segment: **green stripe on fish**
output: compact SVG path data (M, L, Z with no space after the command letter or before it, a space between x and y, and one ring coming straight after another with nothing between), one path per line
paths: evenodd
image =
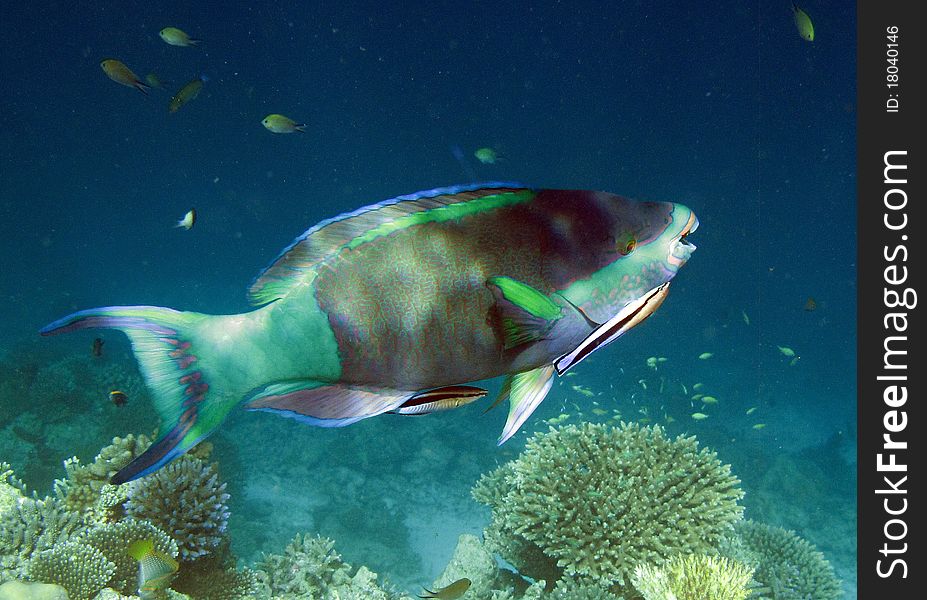
M145 452L111 479L119 484L148 474L185 452L216 429L236 404L285 416L318 426L338 427L384 413L417 414L445 411L481 398L486 392L465 383L505 376L500 400L508 398L511 405L499 443L513 436L549 392L556 372L563 372L636 326L660 306L669 282L695 249L687 240L698 221L686 206L665 202L638 202L606 192L524 188L505 183L435 189L371 205L319 223L298 237L252 284L248 297L262 307L239 315L208 315L150 306L108 307L81 311L50 324L40 332L48 335L89 328L115 328L127 333L160 417L162 436Z

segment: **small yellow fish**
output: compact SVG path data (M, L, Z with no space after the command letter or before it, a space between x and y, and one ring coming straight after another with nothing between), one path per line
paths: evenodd
M196 212L194 208L191 208L184 216L183 218L178 221L175 227L182 227L186 230L190 230L194 226L196 219Z
M696 382L698 383L693 384L692 388L696 391L701 390L704 386L704 384L700 382Z
M699 393L694 395L690 398L694 401L696 401L700 399L704 396L702 393Z
M675 418L670 415L666 414L664 416L666 424L670 424L675 422Z
M650 357L646 359L646 363L648 367L655 369L657 368L657 358L655 357Z
M719 401L715 397L708 395L701 397L701 401L705 404L715 404Z
M168 109L170 113L174 113L187 103L193 100L198 96L202 89L204 81L203 77L197 77L192 80L182 87L171 99Z
M794 366L799 362L800 358L800 356L795 356L790 360L789 364L790 366Z
M483 147L478 149L474 152L474 156L483 164L494 164L501 159L495 150L489 147Z
M467 578L461 578L442 588L433 591L423 587L425 594L417 597L424 599L455 600L461 597L471 587L471 580Z
M122 62L115 59L104 59L100 64L102 69L110 79L125 86L134 88L147 95L149 86L142 82L137 75Z
M163 41L170 45L175 46L185 47L198 45L202 40L191 38L186 32L174 27L164 27L159 33L159 35Z
M575 391L587 397L593 397L595 394L588 388L584 387L580 385L572 385L571 388Z
M788 347L777 346L777 347L782 354L787 357L795 357L796 355L795 351L792 349Z
M809 16L800 8L794 4L792 4L793 15L795 24L801 38L809 42L814 41L815 32L813 24Z
M750 319L746 312L742 310L742 318L745 323L745 324L750 325Z
M607 410L600 408L593 408L591 412L597 416L601 416L607 414L608 412Z
M713 353L709 352L703 352L697 357L702 360L706 360L711 358L713 357Z
M307 125L304 123L299 123L281 114L268 114L262 121L262 125L269 131L273 133L286 133L301 132L305 133Z
M749 415L756 411L758 407L752 407L748 409L745 414L748 415Z
M168 554L155 550L152 539L134 541L128 545L128 554L139 562L138 589L138 595L143 600L152 600L161 597L175 575L179 568L179 563Z
M757 423L752 426L753 429L758 430L762 429L767 425L764 423Z
M691 417L695 420L702 420L707 419L709 415L700 412L696 412L691 415Z

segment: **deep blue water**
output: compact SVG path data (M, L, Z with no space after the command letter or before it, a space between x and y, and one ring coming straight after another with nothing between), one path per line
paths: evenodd
M317 221L388 197L470 180L513 180L540 187L604 189L636 198L683 202L695 210L702 225L692 239L699 248L674 282L671 296L653 319L591 359L547 399L528 429L564 409L590 399L569 392L580 383L621 408L626 417L674 414L669 431L695 433L745 480L747 515L795 530L823 549L853 593L855 534L855 279L855 6L851 3L807 2L818 35L812 44L798 37L788 2L717 2L434 2L405 5L360 2L262 3L120 2L22 4L4 9L0 101L0 358L10 365L26 354L50 362L87 350L93 334L38 340L38 328L76 309L113 304L152 304L213 313L245 312L247 284L292 239ZM247 487L262 476L299 488L292 467L273 449L240 441L283 431L294 444L342 444L357 451L371 434L411 439L363 466L343 454L310 469L322 480L352 468L374 485L428 489L435 502L471 506L468 490L482 469L510 456L493 444L505 417L472 407L434 420L361 424L341 431L321 431L262 415L235 415L216 439L219 457L235 465L240 554L279 550L295 532L328 527L347 558L406 582L430 582L438 574L430 563L377 564L377 553L353 542L351 523L308 521L247 499ZM425 437L473 455L474 466L436 487L408 465L408 451ZM703 422L687 418L696 407L672 405L652 393L662 376L665 386L705 382L720 400ZM98 66L103 58L118 58L143 77L152 71L170 84L145 95L110 81ZM56 452L7 458L39 487L72 451L49 444ZM111 411L97 414L85 452L127 432ZM166 104L179 85L200 74L208 78L199 97L171 115ZM307 134L273 135L260 125L267 113L282 113L309 124ZM481 530L477 517L451 520L435 537L448 559L457 530ZM169 24L205 41L195 49L169 46L157 36ZM481 165L471 154L482 145L494 147L505 160ZM172 226L192 206L199 220L190 232ZM274 521L273 535L248 545L262 519ZM125 340L112 332L105 338L115 357L128 351ZM796 496L783 492L794 480L790 468L808 482ZM846 508L841 528L824 515L834 504ZM793 366L776 346L793 348L801 358ZM10 436L13 410L3 410L0 426ZM137 423L156 423L143 407L135 407ZM656 372L644 363L649 356L667 357ZM55 406L32 406L38 422ZM463 149L466 167L455 158L452 147ZM401 517L414 522L415 510L400 509ZM817 310L803 309L810 296Z

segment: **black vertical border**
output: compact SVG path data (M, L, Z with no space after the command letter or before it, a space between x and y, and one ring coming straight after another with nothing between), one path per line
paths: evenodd
M895 0L860 0L857 5L857 37L858 327L857 377L858 389L858 596L861 600L927 598L927 555L922 547L927 541L923 528L924 490L927 426L923 423L927 367L923 345L927 340L920 302L927 302L927 296L919 297L913 307L890 307L893 292L926 292L923 285L927 262L923 248L927 241L927 205L923 182L927 174L923 137L927 137L927 107L922 89L927 58L927 18L922 17L927 3ZM904 471L879 471L879 454L884 465L892 459L906 467ZM907 354L893 354L890 360L897 368L884 367L887 337L894 336L887 347ZM897 57L890 51L889 27L897 27ZM889 88L892 60L896 58L898 86ZM895 443L906 442L907 448L885 449L885 434ZM907 169L890 169L886 183L885 160L891 151L889 162ZM901 386L907 390L906 402L901 403ZM899 379L879 379L888 375Z

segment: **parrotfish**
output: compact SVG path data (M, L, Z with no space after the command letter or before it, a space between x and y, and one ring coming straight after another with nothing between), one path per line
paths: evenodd
M151 306L110 306L76 312L41 329L43 336L90 328L116 328L127 334L163 424L161 438L111 478L118 484L149 474L181 455L212 433L235 406L270 412L322 427L341 427L384 413L398 413L434 398L461 398L459 405L480 394L464 383L504 376L501 394L509 399L509 414L498 444L512 437L546 396L554 379L641 322L662 304L674 276L696 248L686 238L699 224L693 211L679 203L636 201L607 192L527 188L516 184L494 183L434 189L383 201L321 222L295 239L250 285L249 300L258 308L242 314L210 315Z

